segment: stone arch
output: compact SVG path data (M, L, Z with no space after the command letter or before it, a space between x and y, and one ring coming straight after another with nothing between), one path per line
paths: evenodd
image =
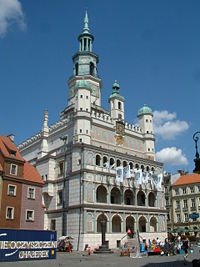
M127 205L134 205L134 196L132 190L128 189L124 192L124 204Z
M148 203L149 207L155 207L155 199L156 201L155 194L152 192L150 192L148 196Z
M126 222L126 232L127 232L129 228L133 234L134 231L135 233L134 223L135 225L135 220L133 216L129 215L128 217L127 215Z
M107 232L107 224L108 220L106 215L102 213L103 214L100 214L97 218L97 232L100 233L101 233L101 226L102 216L104 216L104 220L106 221L106 227L105 232Z
M152 216L150 219L150 232L157 232L157 221L156 217Z
M105 186L101 185L97 187L96 194L96 201L99 203L107 203L107 188L106 190Z
M101 156L100 155L96 155L96 166L100 166L101 164Z
M146 197L144 192L141 190L137 193L137 205L140 206L145 206L145 201Z
M116 163L118 168L120 165L121 167L121 161L118 159Z
M141 216L138 221L139 225L139 232L146 232L146 227L147 221L145 217L143 216Z
M112 231L113 233L117 233L121 232L121 223L122 221L120 216L118 215L114 215L112 218Z
M131 162L128 164L130 165L130 169L133 169L133 163Z
M110 167L114 165L115 161L113 158L110 158Z
M127 165L127 161L123 161L123 167L126 167Z
M110 198L111 204L121 204L121 194L120 190L116 187L114 187L113 189L112 187L111 194L111 200Z

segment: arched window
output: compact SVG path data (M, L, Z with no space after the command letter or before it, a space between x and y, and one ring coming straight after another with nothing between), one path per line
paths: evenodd
M101 224L103 217L106 222L106 227L105 232L107 232L107 217L105 215L101 214L100 214L97 219L97 232L100 233L101 233Z
M127 166L127 162L125 161L123 161L123 167L126 167Z
M102 185L101 185L97 188L96 195L96 201L99 203L107 203L107 192L106 188Z
M139 220L139 232L146 232L146 220L144 216L141 216Z
M133 234L134 231L134 223L135 221L133 217L132 216L128 216L126 219L126 232L127 232L129 228Z
M155 207L155 196L151 191L148 196L148 203L150 207Z
M131 162L128 164L130 165L130 169L133 169L133 163Z
M139 165L137 164L135 164L135 168L138 169L139 169Z
M152 217L150 220L150 232L157 232L157 221L155 217Z
M115 233L121 232L121 220L120 216L116 215L115 215L112 220L112 232L117 232Z
M93 77L94 73L94 63L92 62L90 62L90 75L92 75Z
M118 102L118 109L121 110L121 102Z
M112 169L114 167L115 162L113 158L110 158L110 166ZM113 166L113 167L112 167L112 166Z
M121 194L119 189L115 187L111 190L111 204L121 204Z
M142 172L144 172L144 167L145 166L141 165Z
M139 191L137 195L137 205L140 206L145 206L145 195L143 191Z
M129 189L128 189L125 191L124 198L125 205L134 205L134 203L133 192Z
M121 162L118 158L117 163L117 167L121 166Z
M146 169L147 172L149 172L149 166L147 166Z
M103 166L106 167L106 164L108 160L106 156L104 156L103 159Z
M99 166L100 166L101 160L101 159L100 155L96 155L96 165Z

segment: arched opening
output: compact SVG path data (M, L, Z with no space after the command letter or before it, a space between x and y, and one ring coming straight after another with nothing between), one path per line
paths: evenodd
M148 203L150 207L155 207L155 197L154 193L150 192L148 196Z
M130 169L133 169L133 163L131 162L128 164L130 165Z
M117 167L121 166L121 162L118 158L117 163Z
M106 188L102 185L101 185L97 188L96 193L96 201L99 203L107 203L107 192Z
M119 189L115 187L111 190L111 204L121 204L121 194Z
M113 158L110 158L110 167L113 168L114 166L114 164L115 162Z
M149 166L147 166L146 169L147 172L149 172Z
M118 102L118 109L121 110L121 102Z
M154 167L152 167L151 170L153 173L155 171Z
M144 216L141 216L139 220L139 232L146 232L146 220Z
M104 217L104 219L106 222L106 227L105 232L107 232L107 217L105 215L101 214L100 214L97 219L97 232L100 233L101 233L101 227L102 229L101 225L102 217Z
M104 156L103 159L103 166L105 167L109 167L107 166L108 164L107 165L108 160L106 156Z
M117 233L121 232L121 219L119 215L115 215L112 220L112 232L115 233L113 232Z
M127 162L125 161L123 161L123 167L126 167L127 166Z
M94 63L92 62L90 62L90 75L92 75L93 77L94 73Z
M100 166L101 160L101 159L100 155L96 155L96 165L99 166Z
M134 231L134 223L135 221L133 217L132 216L128 216L126 219L126 232L127 232L129 228L133 234Z
M140 206L145 206L145 195L143 191L139 191L137 195L137 205Z
M157 221L155 217L152 217L150 220L150 232L157 232Z
M128 188L125 192L124 197L124 201L125 205L134 205L134 203L133 192L129 189Z
M139 165L137 164L135 164L135 168L138 169L139 169Z
M142 172L144 172L144 167L145 166L141 165Z
M78 63L76 63L75 66L75 74L77 77L78 73Z

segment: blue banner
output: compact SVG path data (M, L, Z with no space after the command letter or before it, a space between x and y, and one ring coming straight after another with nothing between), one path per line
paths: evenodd
M24 230L4 229L0 229L0 261L10 261L33 260L39 260L52 259L56 259L57 235L55 231L35 230Z

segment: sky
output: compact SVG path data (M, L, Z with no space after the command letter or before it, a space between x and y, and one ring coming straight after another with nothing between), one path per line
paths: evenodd
M0 0L0 98L1 102L0 123L0 135L7 135L13 133L15 137L15 143L19 144L40 131L42 126L44 110L48 108L49 116L49 125L59 120L59 114L67 105L68 89L67 82L72 73L72 56L77 52L79 47L77 37L82 32L85 10L88 10L90 32L94 35L93 51L99 55L98 73L103 82L102 93L102 106L109 110L108 99L112 91L112 85L116 79L120 85L120 94L125 97L125 120L130 123L137 123L137 112L145 104L152 108L154 115L155 145L157 160L164 162L164 170L174 173L180 169L191 172L194 168L195 147L192 134L200 130L199 104L200 96L200 0L131 0L103 0L99 1L89 0L36 0Z

